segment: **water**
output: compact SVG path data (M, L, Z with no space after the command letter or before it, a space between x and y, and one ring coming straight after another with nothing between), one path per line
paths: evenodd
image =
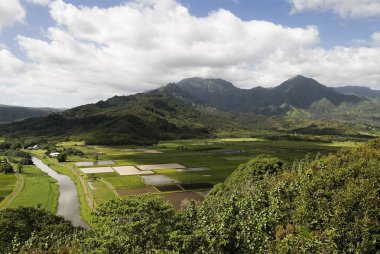
M77 192L76 187L73 181L69 177L65 175L59 174L55 171L49 167L37 158L33 157L32 159L35 165L43 171L47 173L48 175L56 180L59 187L59 193L58 208L57 215L61 215L66 219L71 221L75 226L80 226L86 228L90 227L86 223L82 221L80 214L80 205Z

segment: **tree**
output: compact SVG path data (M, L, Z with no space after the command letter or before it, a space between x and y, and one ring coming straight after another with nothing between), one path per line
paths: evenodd
M0 163L0 173L2 173L9 174L14 172L14 170L11 164L7 162L3 163Z
M93 227L90 232L91 237L87 239L85 246L85 252L96 249L101 253L108 253L112 254L125 253L152 253L159 250L163 251L171 248L172 244L172 235L176 230L179 217L171 204L157 196L149 195L141 195L134 197L127 197L123 199L116 199L108 202L99 207L95 213Z
M17 168L18 172L18 173L22 173L23 171L23 165L22 164L18 164L18 170Z
M61 153L57 155L57 158L58 162L66 162L67 160L67 155L65 153Z
M59 243L63 245L69 245L71 242L62 242L63 237L70 238L79 228L74 227L71 223L60 216L57 216L47 211L29 207L20 207L15 209L8 209L0 210L0 253L18 253L28 241L32 240L33 245L29 244L29 248L39 248L38 246L44 246L45 250ZM54 251L50 252L25 252L28 253L58 253Z

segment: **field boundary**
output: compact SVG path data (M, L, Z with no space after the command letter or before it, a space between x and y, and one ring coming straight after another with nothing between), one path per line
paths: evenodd
M23 179L21 175L20 177L19 171L18 173L16 170L15 175L17 179L17 185L14 189L12 193L5 198L0 204L0 210L5 209L19 193L20 193L23 188L24 184L24 180Z
M91 198L86 185L86 182L81 175L74 167L70 166L69 166L70 168L76 175L80 181L84 194L86 202L90 209L90 210L94 211L95 206L94 205L94 199L93 197ZM78 194L79 196L79 193Z
M110 182L103 178L100 178L99 180L108 186L109 189L114 193L116 197L119 197L119 195L116 190L115 188Z

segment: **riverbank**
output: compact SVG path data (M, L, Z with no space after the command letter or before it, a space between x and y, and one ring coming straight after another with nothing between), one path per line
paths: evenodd
M81 217L81 213L80 204L79 200L76 186L69 176L58 173L43 162L39 159L35 157L32 158L35 165L43 171L47 173L48 175L56 180L59 190L59 194L57 215L60 215L69 220L76 226L81 226L87 228L89 227L88 224L83 221Z

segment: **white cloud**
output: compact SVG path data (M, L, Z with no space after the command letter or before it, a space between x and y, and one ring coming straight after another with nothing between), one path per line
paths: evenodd
M10 26L17 22L21 22L24 20L25 16L25 11L21 4L19 0L0 0L0 31L1 31L3 27Z
M319 47L319 33L317 27L295 28L286 27L263 21L243 21L226 10L218 10L203 18L190 15L187 8L172 0L143 0L128 2L123 5L110 8L88 7L77 7L58 0L49 4L50 12L57 25L46 30L44 39L37 39L19 35L17 41L28 57L28 62L23 62L4 49L1 61L14 63L0 65L0 86L3 91L0 95L0 101L11 101L38 106L71 106L107 98L117 94L127 94L145 91L183 78L195 76L224 78L239 86L248 88L259 85L268 86L276 85L294 75L301 74L312 77L328 85L368 85L379 88L380 78L378 71L380 55L380 47L338 47L328 50Z
M293 6L292 13L302 12L307 11L331 11L337 14L341 17L346 18L359 18L380 16L380 0L288 0Z
M42 5L47 5L52 1L50 0L27 0L28 3L30 3Z
M371 37L372 38L372 42L376 45L380 46L380 32L375 32L377 33L373 33Z

